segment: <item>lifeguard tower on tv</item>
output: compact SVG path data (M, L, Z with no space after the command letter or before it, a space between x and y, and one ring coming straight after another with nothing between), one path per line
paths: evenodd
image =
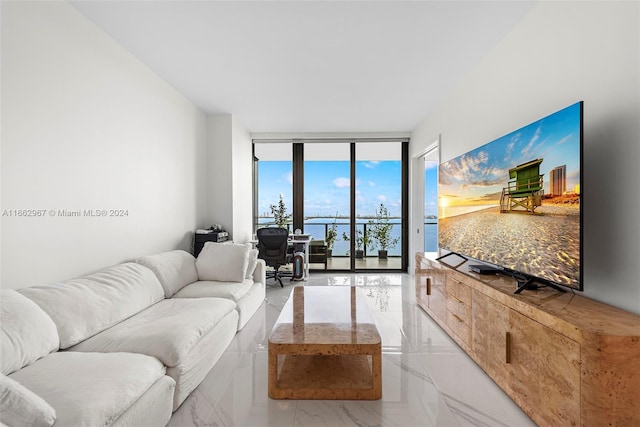
M500 202L500 213L506 213L514 211L521 212L535 213L535 209L542 204L542 197L544 193L543 186L543 175L540 174L540 165L544 159L537 159L519 165L509 170L509 176L510 180L502 190Z

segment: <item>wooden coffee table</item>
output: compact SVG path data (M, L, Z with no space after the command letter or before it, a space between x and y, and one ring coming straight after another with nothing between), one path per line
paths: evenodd
M381 340L374 321L368 310L365 299L357 287L339 286L300 286L294 288L271 332L268 345L268 371L269 397L276 399L328 399L371 400L380 399L382 394L381 357Z

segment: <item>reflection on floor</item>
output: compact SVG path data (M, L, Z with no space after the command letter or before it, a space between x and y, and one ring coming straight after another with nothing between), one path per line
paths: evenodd
M267 342L270 331L292 288L287 281L285 287L268 286L266 302L234 340L212 371L174 414L168 426L278 426L531 426L535 425L510 399L416 304L412 278L406 274L346 274L336 275L313 273L305 286L324 285L348 286L353 285L363 288L382 338L383 350L383 398L377 401L340 401L270 400L267 395Z
M355 265L356 269L385 269L400 270L402 267L402 257L389 257L385 259L381 259L376 256L371 256L360 259L356 259ZM327 270L350 270L350 257L332 257L327 259ZM313 264L310 268L315 268L317 264ZM319 263L317 266L320 267Z

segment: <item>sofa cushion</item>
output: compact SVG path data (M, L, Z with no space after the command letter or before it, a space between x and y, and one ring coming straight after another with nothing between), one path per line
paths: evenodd
M174 295L174 298L190 298L213 297L224 298L232 300L236 302L245 296L254 283L252 279L245 279L244 281L240 282L198 281L187 286L182 289Z
M23 385L47 401L56 410L56 425L65 426L108 426L130 407L155 383L165 376L166 368L156 359L142 354L114 353L105 354L95 353L56 352L14 373L10 377Z
M126 427L167 426L171 418L173 410L173 406L172 402L176 386L176 382L172 377L167 374L159 379L116 420L110 427Z
M164 290L166 298L170 298L176 292L186 285L194 282L198 280L198 274L195 263L196 259L188 252L181 250L171 251L147 256L137 259L136 262L141 264L152 270L159 280Z
M253 275L258 261L258 255L259 253L258 249L250 249L248 257L249 257L249 259L245 277L247 279L253 279Z
M247 269L249 262L249 246L244 244L235 244L206 242L197 259L196 264L199 280L207 280L229 282L242 282L245 278Z
M178 365L205 334L215 327L220 320L230 312L235 311L235 305L234 301L218 298L210 298L182 299L166 299L128 319L80 343L72 348L73 351L93 352L129 352L145 354L156 357L169 367Z
M48 427L53 425L56 419L56 414L54 409L43 399L13 379L0 374L0 418L2 422L14 427L30 426L39 427Z
M141 311L164 298L164 291L154 273L149 269L139 264L129 262L104 269L96 273L64 282L21 289L18 291L37 303L53 320L57 328L60 339L60 348L65 349L98 333Z
M56 326L50 317L35 303L14 290L0 290L0 369L3 374L9 374L58 349L59 345L59 338Z

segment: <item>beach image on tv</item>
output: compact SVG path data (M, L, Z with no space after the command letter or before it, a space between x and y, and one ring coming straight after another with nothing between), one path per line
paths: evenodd
M580 264L580 199L581 103L577 103L531 124L440 165L438 187L439 209L439 247L444 249L566 286L581 289Z

